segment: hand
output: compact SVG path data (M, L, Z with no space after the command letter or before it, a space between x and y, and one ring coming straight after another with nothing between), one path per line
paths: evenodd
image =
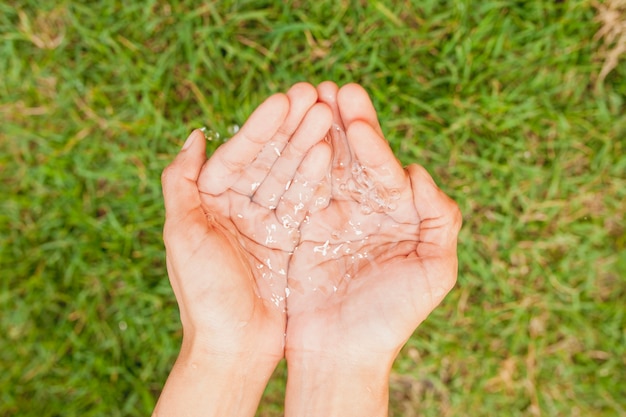
M315 369L323 370L326 380L333 380L332 388L344 397L338 401L362 401L347 408L356 416L359 410L378 410L370 415L383 415L386 411L386 379L394 358L415 329L439 303L455 283L457 271L456 241L462 218L455 203L438 188L425 170L417 165L402 168L383 137L374 108L366 92L358 85L348 85L339 90L331 82L318 86L319 98L333 109L336 128L331 132L333 153L331 180L332 195L328 206L314 213L301 228L301 241L289 265L288 285L289 289L286 356L289 366L290 382L287 391L287 415L299 415L306 407L313 408L314 394L301 394L312 389ZM380 402L370 407L362 399L371 397L380 392ZM358 380L369 385L358 394Z
M285 312L284 306L287 260L299 239L298 225L312 203L319 183L328 170L327 166L320 168L319 160L329 160L329 144L319 143L325 136L333 118L326 104L318 103L315 88L307 84L297 84L286 94L273 95L261 105L232 139L218 148L211 158L206 162L204 136L199 130L192 132L182 151L164 173L162 178L166 210L164 234L169 278L179 304L184 336L180 355L154 412L175 413L183 409L206 415L232 414L235 409L238 416L253 413L267 381L284 352ZM185 405L197 393L196 399Z
M198 180L201 202L211 222L225 239L219 244L236 248L239 254L238 261L245 270L246 280L265 309L282 324L273 332L281 342L277 351L282 359L285 322L286 277L289 259L300 238L299 228L308 211L318 200L319 186L327 173L330 150L328 143L322 142L332 122L332 115L327 105L317 102L317 92L311 84L300 83L291 88L286 95L274 95L261 104L235 136L219 148L205 165ZM224 294L236 294L235 288L225 289ZM225 313L230 314L229 309L222 309Z

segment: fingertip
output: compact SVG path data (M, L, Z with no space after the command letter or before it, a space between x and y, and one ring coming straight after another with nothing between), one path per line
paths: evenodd
M171 216L187 209L187 205L192 205L197 203L198 197L198 192L197 181L199 177L206 158L205 152L206 146L204 135L201 129L194 129L187 138L181 150L171 163L162 171L161 180L163 193L166 210L166 215Z
M317 86L318 100L319 103L324 103L329 106L332 112L333 118L333 122L339 126L343 128L344 124L343 120L342 120L339 108L337 104L337 96L338 88L337 84L331 81L324 81Z
M342 86L337 93L338 98L347 94L363 94L367 95L367 93L365 89L360 85L359 84L354 82L350 82Z
M235 141L238 137L243 136L247 137L255 142L261 143L267 140L273 136L283 123L287 117L290 107L290 101L287 95L283 93L275 93L263 101L252 113L239 131L229 142Z
M382 130L379 123L376 110L367 91L361 85L354 83L350 83L341 87L337 93L337 105L345 125L348 126L358 120L364 121L372 126L377 133L382 136Z
M308 180L315 182L319 182L329 173L332 159L332 148L328 143L321 141L312 147L299 168L299 173Z
M206 160L206 142L204 132L200 129L194 129L187 138L181 150L169 166L163 171L162 178L163 187L169 186L171 183L175 184L182 180L197 181L200 175L201 170Z
M178 176L182 176L189 178L197 179L200 169L206 158L205 154L206 146L204 134L201 129L194 129L186 139L180 151L169 166L164 169L162 176L163 180Z
M191 146L193 142L196 138L196 129L194 129L189 135L185 141L183 145L181 150L183 150L183 151L187 149Z
M324 81L317 86L317 91L320 101L326 102L328 103L332 103L336 102L337 97L337 93L339 89L338 85L331 81Z
M206 150L206 144L205 127L202 128L194 129L186 140L181 150L183 151L187 150L191 148L197 151L201 149Z
M286 94L288 98L292 101L296 99L300 100L304 102L315 102L318 97L318 93L316 88L311 84L307 82L298 82L289 89Z
M311 110L316 119L320 124L325 126L327 125L329 130L333 120L333 112L331 107L327 103L319 102L313 106Z
M274 113L276 118L281 121L285 119L288 113L290 105L290 100L286 93L276 93L266 99L258 108L263 108L267 107L272 109L272 113Z

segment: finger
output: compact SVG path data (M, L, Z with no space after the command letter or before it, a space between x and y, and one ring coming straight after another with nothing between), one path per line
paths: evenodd
M423 257L442 255L442 251L456 251L457 237L462 224L462 217L458 205L441 190L437 186L432 178L424 168L415 164L408 167L409 174L414 198L414 203L420 219L420 243L418 247L418 254Z
M334 82L328 81L324 81L317 86L318 101L324 103L329 106L332 112L333 116L333 123L337 125L343 129L344 125L342 120L337 101L337 94L339 90L338 86Z
M365 181L373 180L387 189L395 189L399 191L405 189L408 185L408 180L401 165L393 153L387 141L368 123L360 120L355 120L348 127L347 136L349 145L352 150L357 163L353 167L353 177L363 176Z
M198 229L193 226L206 220L202 211L196 181L202 166L206 160L205 151L206 146L204 135L200 130L196 129L189 135L182 149L171 164L163 170L161 179L165 205L166 217L164 228L164 242L168 253L166 257L169 278L175 294L180 295L181 291L179 283L174 272L178 257L175 253L192 253L194 247L200 238L198 234L188 232Z
M170 268L169 262L176 262L191 255L198 246L204 240L207 228L207 219L201 203L197 183L197 179L202 167L206 160L206 144L203 133L199 130L194 130L187 140L184 147L171 164L162 173L162 184L165 207L165 221L163 233L168 260L168 268Z
M302 121L304 117L311 107L316 103L317 97L317 91L311 84L302 82L296 84L290 88L286 95L289 101L289 111L287 116L283 123L272 138L265 144L251 164L243 171L238 179L230 188L244 195L252 195L256 190L260 184L268 174L276 160L280 157L287 143Z
M322 141L313 146L299 167L289 188L283 195L276 209L276 216L285 228L298 228L308 213L319 210L327 206L330 200L330 187L326 182L330 169L332 154L330 146Z
M254 160L261 150L274 136L283 124L289 111L289 99L283 94L275 94L264 101L252 114L236 135L216 150L203 169L198 181L201 191L215 195L222 193L236 181L242 171Z
M317 86L319 101L329 106L333 114L333 125L328 134L328 138L332 146L333 159L331 180L334 194L339 196L341 185L346 183L350 177L352 162L353 157L345 134L345 125L341 115L337 100L337 96L339 89L334 82L326 81Z
M200 201L197 184L197 180L202 166L206 160L205 153L206 145L203 134L198 128L191 133L182 149L171 164L163 171L162 178L162 185L166 214L166 221L179 221L187 217L190 212L200 208Z
M271 209L276 208L281 197L293 179L297 170L308 151L325 137L331 125L332 117L329 107L322 103L316 103L309 111L280 156L275 163L264 182L260 185L253 197L253 201L263 206Z
M384 136L378 120L376 111L367 92L360 85L352 83L344 86L337 92L337 103L344 126L350 126L354 121L360 120L370 125L381 137Z

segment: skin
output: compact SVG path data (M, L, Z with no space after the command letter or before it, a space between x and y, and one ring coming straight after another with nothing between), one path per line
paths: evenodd
M293 227L284 227L277 213L289 211L294 198L286 188L286 181L315 184L328 168L319 171L319 161L329 161L329 145L321 141L330 127L332 115L327 105L317 102L317 93L310 84L298 84L286 94L275 94L258 107L235 137L218 149L207 162L205 154L206 142L201 131L194 130L175 160L165 170L162 177L166 214L164 230L168 275L180 308L183 336L181 351L155 408L154 415L253 416L265 386L279 360L283 358L286 317L284 298L286 279L279 271L286 270L289 256L299 239L297 215ZM297 187L299 203L304 201L303 217L316 187ZM272 235L272 243L267 245L268 231L260 226L280 225ZM279 204L275 207L268 196L278 195Z
M359 203L338 184L333 184L329 206L309 216L311 220L301 227L301 242L290 262L288 279L289 287L286 356L289 368L285 416L387 415L388 375L395 356L415 329L441 301L455 283L457 274L456 242L462 219L457 205L442 192L423 168L417 165L402 168L383 137L374 108L366 92L358 85L350 84L338 89L334 83L323 83L318 88L319 99L333 110L334 121L348 134L346 140L336 135L332 142L334 155L330 181L341 183L351 176L350 169L354 159L379 183L389 190L394 190L394 210L364 214Z
M202 134L196 130L172 164L162 174L166 212L164 235L170 280L180 306L184 335L182 349L157 405L154 415L253 415L272 370L283 356L287 359L289 370L285 416L387 415L388 373L401 346L454 285L457 276L456 239L462 221L457 207L436 185L423 168L415 164L403 169L394 156L382 134L373 105L364 89L352 83L341 88L327 81L316 88L301 82L284 94L273 95L256 110L235 137L219 147L207 162ZM378 186L374 196L386 194L389 210L364 209L358 192L350 192L355 161Z

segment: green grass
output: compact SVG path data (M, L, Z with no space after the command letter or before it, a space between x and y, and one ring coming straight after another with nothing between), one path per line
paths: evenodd
M626 416L626 57L597 88L594 82L602 67L602 41L593 37L600 27L592 1L343 1L297 2L232 1L214 2L173 1L119 2L21 1L0 4L0 357L0 416L134 416L149 415L176 355L181 336L175 300L167 280L161 234L163 213L159 177L191 128L206 125L225 133L231 124L241 124L261 99L298 81L359 82L370 91L391 145L404 163L420 162L461 206L465 219L459 245L460 271L458 287L417 331L396 363L392 377L391 407L393 416ZM258 416L280 416L286 370L280 366L268 388Z

